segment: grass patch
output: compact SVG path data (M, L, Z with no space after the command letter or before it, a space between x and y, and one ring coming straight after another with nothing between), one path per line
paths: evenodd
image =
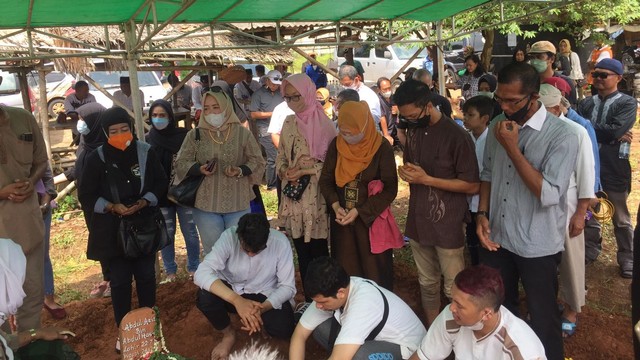
M58 301L62 304L66 304L73 301L82 301L87 299L88 297L87 293L82 292L72 288L66 287L55 292L59 299Z
M267 191L265 185L261 185L260 189L261 191L262 198L267 216L270 217L276 218L278 214L278 206L277 191Z
M76 234L70 231L66 231L59 232L51 235L51 246L58 248L67 248L73 245L76 241Z

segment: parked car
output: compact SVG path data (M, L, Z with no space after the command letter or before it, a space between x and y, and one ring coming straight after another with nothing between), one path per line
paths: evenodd
M166 90L154 71L138 71L138 75L139 89L144 93L143 106L149 106L154 100L161 99L167 94L167 88ZM104 89L108 92L113 95L116 91L120 89L120 76L129 76L128 71L96 71L86 74L96 82ZM96 97L97 102L108 108L113 107L113 101L97 89L89 82L86 81L89 83L90 93ZM87 81L84 77L80 75L77 79Z
M71 75L61 72L53 71L47 73L45 78L46 82L47 100L47 109L49 116L55 118L59 112L64 112L64 101L66 96L69 92L75 82L75 78ZM29 74L28 80L31 86L35 89L39 86L39 77L38 72L34 71Z
M463 51L466 46L472 46L474 49L474 53L480 56L483 50L485 41L481 32L474 32L469 35L459 40L447 43L444 47L444 51L445 61L452 64L455 69L458 70L464 69L464 58Z
M0 84L0 104L8 106L23 108L23 102L19 80L17 74L4 71L0 71L0 76L2 77L2 81ZM31 111L34 112L36 108L36 98L33 90L29 86L28 91L31 104Z

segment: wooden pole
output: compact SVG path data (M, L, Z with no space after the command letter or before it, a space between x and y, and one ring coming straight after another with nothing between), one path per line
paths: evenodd
M192 70L189 74L174 87L173 86L172 90L162 99L167 100L175 94L199 71L196 70Z
M409 64L415 60L419 55L424 48L424 46L421 47L417 49L417 50L406 62L389 80L393 83L400 75L400 74L404 72L407 67L408 69Z
M132 22L128 22L124 24L125 34L125 40L127 52L125 56L127 63L129 73L134 116L135 122L136 134L139 141L145 142L145 125L142 114L143 100L140 96L138 76L137 75L137 47L142 46L139 42L136 46L136 33L135 24Z
M31 107L31 103L29 95L29 88L27 79L27 75L28 71L26 70L22 70L17 73L19 81L20 86L24 109L31 113L32 111Z
M292 47L292 51L293 50L302 56L311 63L318 66L328 74L334 77L339 80L338 74L334 71L328 68L326 65L322 64L312 57L310 56L299 48L297 47Z
M92 78L87 74L83 74L82 77L87 80L90 84L103 94L109 98L111 100L112 100L115 105L121 107L126 110L131 117L134 117L134 113L129 109L121 102L117 99L111 94ZM134 93L133 89L133 85L132 88L132 94Z
M46 73L43 69L38 71L39 81L39 115L40 121L42 128L43 136L46 147L47 154L50 164L52 160L52 155L51 148L49 130L49 119L47 98L46 83Z

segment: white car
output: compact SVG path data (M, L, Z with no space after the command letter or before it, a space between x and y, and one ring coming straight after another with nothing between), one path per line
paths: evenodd
M138 75L139 89L144 93L143 107L148 107L154 100L161 99L168 93L154 71L138 71ZM112 95L120 88L120 77L129 75L127 71L95 71L87 74L90 77ZM89 82L86 81L89 83L90 93L95 96L97 102L108 108L113 107L113 101L97 89ZM80 75L79 80L86 80Z

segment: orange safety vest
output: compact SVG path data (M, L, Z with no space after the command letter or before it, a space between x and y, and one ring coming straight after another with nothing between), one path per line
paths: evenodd
M613 53L611 47L607 45L603 46L603 47L598 49L598 48L594 49L591 53L590 59L589 61L594 64L596 64L597 60L603 52L608 52L610 58L613 58ZM586 78L588 84L592 84L593 82L593 77L592 79L591 71L589 71Z

